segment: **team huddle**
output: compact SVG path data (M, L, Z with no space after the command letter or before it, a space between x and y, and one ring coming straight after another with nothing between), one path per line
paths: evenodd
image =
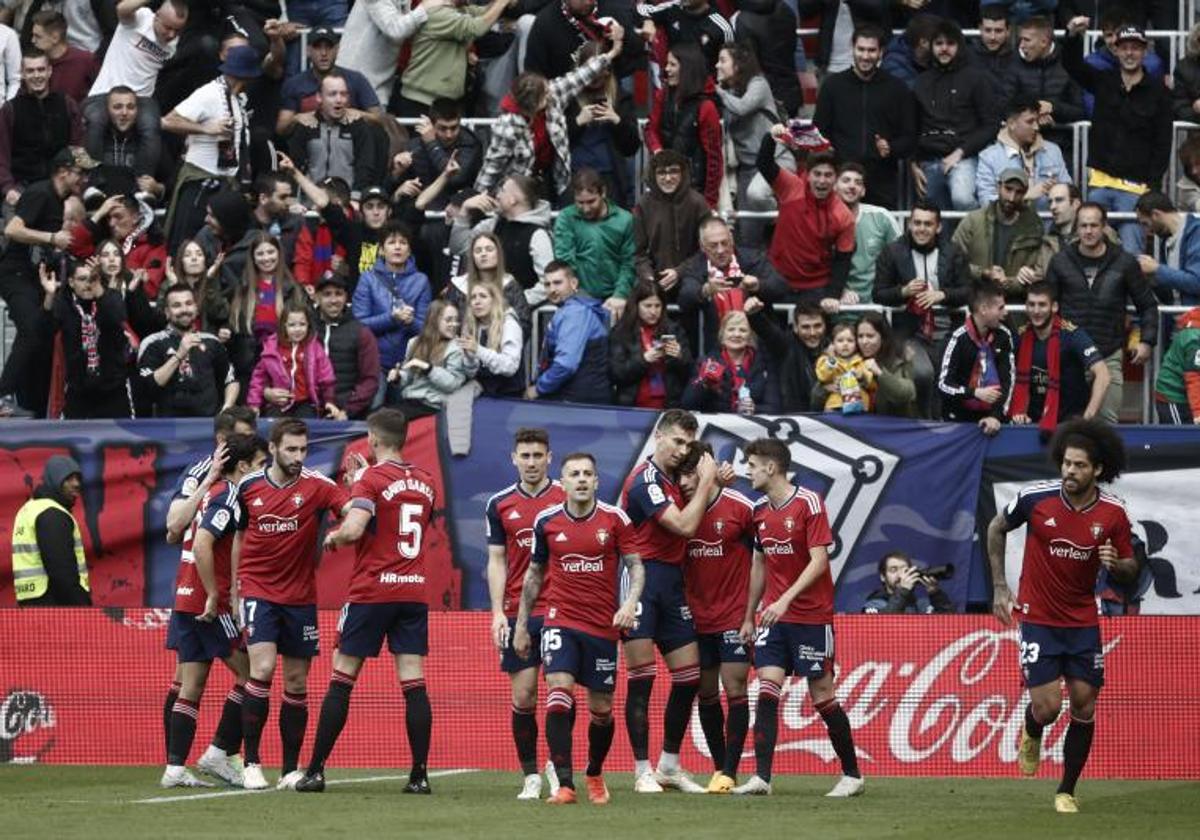
M834 589L828 554L835 541L821 496L792 482L790 449L781 441L763 437L743 447L750 486L762 496L754 502L731 487L736 473L697 438L698 422L688 411L667 410L655 426L652 453L626 478L618 506L598 500L599 470L592 454L577 451L560 459L560 480L552 480L550 438L543 429L519 429L511 453L518 480L489 498L485 509L492 637L512 690L512 734L524 780L518 799L541 799L544 785L538 762L538 673L544 675L547 803L576 803L573 748L577 683L585 688L588 710L585 786L592 804L610 802L603 771L616 729L612 699L618 687L618 646L625 659L624 722L635 760L634 791L770 795L780 702L789 677L802 677L840 765L841 775L827 797L846 798L863 792L850 722L834 691ZM259 753L277 659L283 663L283 702L278 716L283 758L277 788L316 793L325 789L324 766L347 720L351 692L366 658L378 656L386 637L401 682L413 766L404 792L430 793L427 770L432 715L423 675L428 643L423 542L435 502L432 478L400 457L407 426L401 413L383 408L366 421L373 464L356 457L346 487L304 468L308 429L298 419L275 422L269 443L253 433L253 418L219 415L215 455L185 474L168 514L168 538L184 543L168 642L180 661L163 713L168 760L162 786L207 786L187 769L201 695L213 659L222 659L236 675L215 734L196 766L207 774L249 789L267 788ZM1021 611L1021 665L1031 695L1019 753L1022 772L1037 772L1042 731L1059 713L1065 677L1072 708L1056 809L1073 813L1075 785L1090 751L1096 695L1103 682L1102 650L1092 591L1101 564L1119 576L1135 570L1128 517L1120 501L1097 487L1119 476L1125 457L1119 437L1101 424L1080 421L1064 424L1050 447L1063 479L1027 487L987 529L998 619L1009 625L1013 609ZM341 520L324 538L325 547L356 544L356 555L330 679L308 765L299 769L307 716L307 674L318 645L315 570L320 523L326 510ZM714 768L707 785L695 782L680 764L680 750L695 705ZM650 764L650 699L657 670L656 648L671 675L658 762ZM1004 534L1029 524L1018 602L1004 577ZM738 771L750 727L749 671L759 679L753 739L754 773L739 784Z

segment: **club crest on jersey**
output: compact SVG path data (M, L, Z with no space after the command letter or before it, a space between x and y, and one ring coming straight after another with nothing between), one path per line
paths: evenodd
M1094 539L1099 539L1103 532L1103 524L1093 522L1090 526L1090 531Z
M713 525L714 529L717 534L722 534L724 529L724 524L723 520L716 520Z
M596 533L596 538L600 545L606 545L609 538L609 532L605 529L599 529Z
M794 519L790 517L784 519L785 528L790 531L794 529Z
M301 507L304 501L304 496L300 493L296 492L292 497L292 500L295 506L297 507Z

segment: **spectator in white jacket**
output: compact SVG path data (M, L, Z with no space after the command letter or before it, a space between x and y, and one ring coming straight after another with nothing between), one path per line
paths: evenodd
M0 24L0 84L4 100L11 100L19 92L21 84L21 48L18 34L9 26Z
M426 22L429 12L447 4L449 0L425 0L417 9L412 9L410 0L358 0L352 8L346 21L338 56L339 66L362 73L373 87L380 103L386 104L390 97L398 59L402 44L413 36Z

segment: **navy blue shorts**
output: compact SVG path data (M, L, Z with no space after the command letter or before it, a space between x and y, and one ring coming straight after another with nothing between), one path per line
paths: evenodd
M751 662L750 647L739 640L739 629L710 633L700 633L697 638L701 669L717 668L724 663L747 663Z
M526 658L522 658L516 654L512 646L512 638L515 619L510 617L508 621L509 633L509 640L508 644L501 653L501 672L512 674L531 668L537 668L540 664L541 639L544 617L540 616L531 616L528 620L527 627L531 641L530 655Z
M1099 627L1059 627L1023 622L1020 626L1020 665L1026 687L1034 687L1057 681L1061 677L1080 679L1099 688L1104 684L1103 650Z
M169 622L166 647L177 652L178 662L209 662L227 659L237 646L240 634L230 613L218 614L212 622L199 621L195 614L173 611Z
M412 602L393 602L389 603L348 603L343 606L338 626L339 634L337 649L345 655L365 658L378 656L386 635L389 651L394 654L428 655L428 604Z
M637 622L634 629L624 632L625 640L652 638L660 651L665 654L697 640L691 611L686 601L681 567L656 561L648 561L644 563L645 575L645 585L636 609ZM621 586L625 586L624 572Z
M241 624L247 631L247 644L274 643L280 655L297 658L313 658L319 654L319 636L317 620L317 609L315 605L283 605L259 598L242 598L240 602Z
M803 678L818 677L833 670L834 644L833 624L807 624L787 622L778 622L769 628L759 630L753 655L756 671L769 667L781 667L787 673Z
M615 689L617 662L617 642L571 628L543 627L541 635L541 656L545 673L570 673L575 677L575 681L593 691L612 693Z

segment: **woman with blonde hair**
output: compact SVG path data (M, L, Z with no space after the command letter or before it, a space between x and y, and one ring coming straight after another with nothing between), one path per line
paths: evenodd
M506 269L503 245L498 235L492 232L484 231L474 234L464 257L466 270L451 279L444 293L444 299L464 313L468 308L471 291L481 283L490 283L502 290L503 299L518 321L523 335L528 333L531 321L530 311L523 288Z
M477 358L479 369L476 377L484 395L518 398L523 394L525 383L522 367L524 333L513 311L508 305L499 288L493 282L481 281L472 286L458 344L467 356Z
M478 360L473 356L466 353L458 341L460 322L458 309L451 303L441 299L431 302L422 331L410 341L404 361L394 366L386 376L390 385L387 403L401 410L411 419L438 413L451 395L474 377L478 369Z
M683 408L705 412L734 412L746 415L773 411L775 402L769 394L766 354L758 351L756 338L746 313L740 310L734 310L727 313L720 323L718 334L718 346L705 357L698 360L693 378L684 391L682 402Z

